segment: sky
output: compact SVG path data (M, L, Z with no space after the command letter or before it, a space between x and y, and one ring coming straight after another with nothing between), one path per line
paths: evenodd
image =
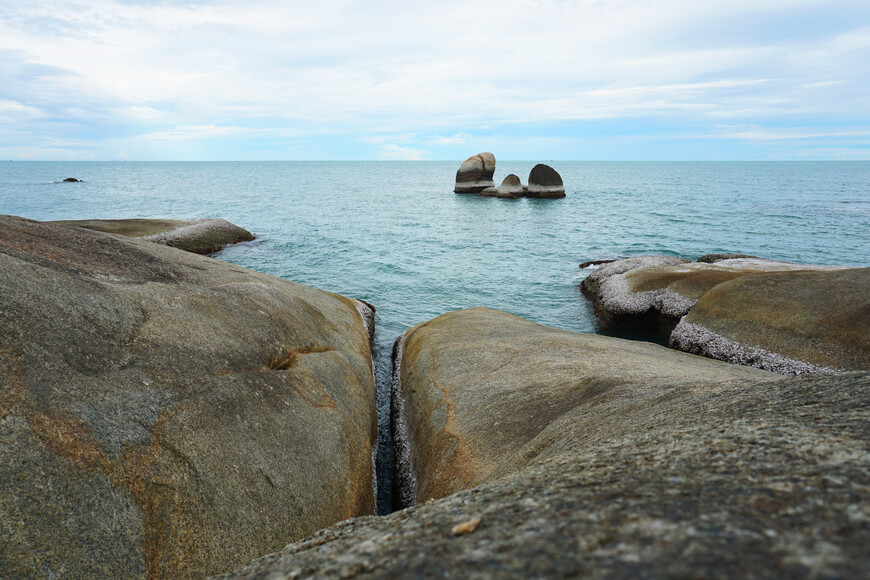
M529 160L870 160L870 0L524 0L420 2L324 0L294 1L0 0L0 159L67 160L461 160L480 151L492 151L500 159Z

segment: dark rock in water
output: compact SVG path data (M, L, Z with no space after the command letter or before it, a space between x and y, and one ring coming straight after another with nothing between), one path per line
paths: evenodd
M704 294L675 328L669 339L674 348L740 364L750 365L785 374L870 369L870 268L812 271L795 271L775 272L740 277L717 285Z
M493 178L496 162L493 153L484 152L468 158L461 166L456 175L455 193L479 193L488 187L494 187Z
M582 262L579 266L580 269L584 269L591 266L596 265L601 265L611 263L617 261L616 259L607 259L603 260L594 260Z
M372 454L377 434L369 337L355 301L216 260L116 235L4 216L0 218L0 550L0 577L167 578L199 577L231 569L342 519L374 512Z
M560 175L552 167L542 164L538 164L531 170L528 181L528 188L526 194L528 197L541 198L560 198L566 195L563 183Z
M708 263L715 263L724 260L744 258L749 258L760 259L756 256L736 253L721 253L708 254L698 258L697 262Z
M198 254L209 254L220 250L226 245L253 240L254 236L248 231L225 220L217 218L208 218L197 220L129 219L95 220L68 220L47 222L59 225L80 227L92 230L134 237Z
M503 198L517 198L522 197L524 193L524 189L519 177L514 174L509 174L503 181L500 187L496 188L493 187L487 188L480 193L483 196L487 196Z
M70 177L64 179L63 182L80 182L82 181L76 178Z
M224 578L371 577L559 578L588 575L605 578L685 578L862 577L870 566L870 462L870 375L856 373L787 378L744 367L726 365L651 345L548 329L497 311L473 309L444 315L407 333L401 372L410 401L407 410L415 445L425 444L430 462L421 464L420 504L389 516L360 518L343 522L252 563ZM458 493L428 502L422 500L459 489Z

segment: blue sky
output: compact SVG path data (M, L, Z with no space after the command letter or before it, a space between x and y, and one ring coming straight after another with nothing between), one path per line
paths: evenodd
M23 2L0 0L0 159L86 160L461 159L487 149L502 159L688 159L870 159L870 0L639 0L376 2L325 0L315 2L76 0Z

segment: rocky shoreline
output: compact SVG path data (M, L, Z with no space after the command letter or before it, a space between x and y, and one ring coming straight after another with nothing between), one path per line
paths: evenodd
M475 308L451 312L415 326L396 340L393 353L391 422L397 453L393 515L375 517L377 425L373 358L375 306L193 254L252 235L222 220L105 220L50 223L0 215L0 545L0 576L255 578L453 576L488 578L589 576L859 577L870 564L870 302L870 269L811 267L737 255L707 255L697 262L667 256L598 261L582 287L606 329L643 328L659 331L677 348L548 328L498 310ZM482 186L488 175L468 169L469 181Z

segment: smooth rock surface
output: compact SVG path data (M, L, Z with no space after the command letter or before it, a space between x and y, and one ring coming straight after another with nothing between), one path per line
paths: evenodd
M479 193L489 187L494 187L493 177L495 169L496 160L493 154L488 152L483 152L468 158L461 166L456 175L455 193Z
M538 164L534 166L529 175L527 189L525 195L535 198L560 198L566 196L565 189L560 175L550 166L543 164Z
M443 448L433 459L449 459L432 468L467 490L382 517L356 518L331 527L222 577L242 579L326 578L543 578L585 576L597 578L862 578L870 567L870 410L870 375L863 373L783 377L732 365L710 365L706 360L652 346L547 329L496 311L475 309L447 314L408 333L403 375L410 389L425 390L432 424L442 425L433 442Z
M741 277L718 285L704 294L676 327L670 339L674 348L740 364L746 364L787 374L840 370L870 370L870 268L827 271L777 272Z
M524 188L518 176L514 174L510 174L504 178L499 188L486 188L479 195L512 199L522 197L525 192Z
M135 237L199 254L206 254L219 251L223 246L240 242L253 240L254 236L248 231L225 220L217 218L206 218L197 220L131 219L79 220L67 220L48 222L53 224L78 227L103 232L117 234L129 237Z
M408 330L401 345L401 385L392 395L403 399L403 417L393 417L407 424L408 433L394 432L394 438L411 451L407 456L398 455L399 468L396 479L404 498L414 498L420 503L445 496L501 476L554 453L581 418L589 401L638 388L655 389L657 385L687 384L697 387L715 382L775 376L760 371L685 354L658 345L547 328L497 310L474 308L446 314Z
M667 256L641 256L614 262L601 267L584 280L581 286L583 292L592 302L595 313L606 329L640 329L657 330L664 338L668 338L674 327L706 292L723 282L744 276L776 271L837 270L832 267L806 265L754 258L724 259L713 262L690 262L686 259Z
M0 544L0 577L164 578L197 577L230 569L340 520L373 512L372 456L377 434L374 390L368 333L355 301L232 265L135 239L4 216L0 218Z

